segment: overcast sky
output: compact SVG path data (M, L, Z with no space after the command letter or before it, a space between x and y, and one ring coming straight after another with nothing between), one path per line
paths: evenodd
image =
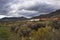
M37 16L37 15L49 13L56 10L60 9L60 0L0 0L0 18L7 17L19 17L23 16L26 17L30 17Z

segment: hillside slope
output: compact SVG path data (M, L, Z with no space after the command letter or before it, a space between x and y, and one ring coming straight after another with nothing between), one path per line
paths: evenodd
M60 19L60 10L57 10L53 12L48 14L36 16L32 18L52 18L55 17L53 18L57 17L58 18L59 17Z

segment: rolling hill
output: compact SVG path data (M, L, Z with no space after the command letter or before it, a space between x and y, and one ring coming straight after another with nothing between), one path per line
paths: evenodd
M32 17L32 19L41 18L60 18L60 10L57 10L53 12L48 14L36 16L34 17Z
M9 17L5 17L1 19L0 20L1 21L20 21L27 20L27 18L23 17L11 17L7 18Z

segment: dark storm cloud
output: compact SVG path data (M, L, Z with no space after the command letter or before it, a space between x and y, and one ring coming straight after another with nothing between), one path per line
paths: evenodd
M5 15L8 11L8 6L5 5L11 0L0 0L0 15Z
M55 9L53 5L48 5L50 4L42 3L44 4L40 4L38 5L37 3L37 5L30 8L25 9L28 10L40 11L38 12L42 13L48 13L54 11L52 10L56 10Z

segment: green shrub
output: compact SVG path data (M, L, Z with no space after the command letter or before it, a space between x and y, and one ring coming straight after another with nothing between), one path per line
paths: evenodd
M8 40L9 37L11 33L10 32L8 28L6 27L0 27L0 37L4 40Z

